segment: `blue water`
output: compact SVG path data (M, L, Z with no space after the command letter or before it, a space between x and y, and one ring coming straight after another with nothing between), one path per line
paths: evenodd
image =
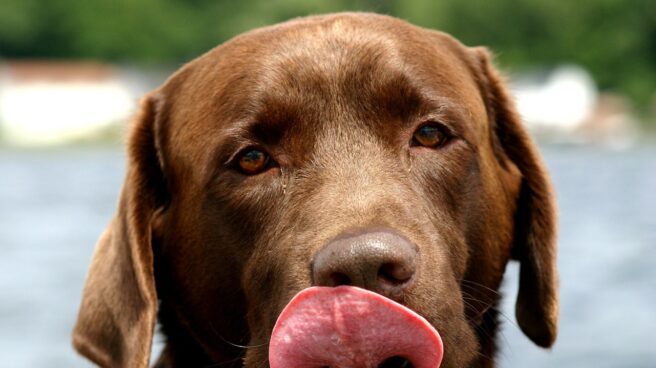
M542 147L557 190L560 210L559 257L561 288L561 319L559 340L551 352L533 346L518 330L513 314L517 267L513 265L509 268L504 289L507 295L503 306L504 328L500 341L503 348L499 356L499 367L656 367L656 346L653 332L656 327L656 147L641 147L619 152L591 148ZM75 318L85 275L96 240L113 213L124 173L123 152L113 148L73 148L41 151L0 150L0 367L90 367L70 346L70 334Z

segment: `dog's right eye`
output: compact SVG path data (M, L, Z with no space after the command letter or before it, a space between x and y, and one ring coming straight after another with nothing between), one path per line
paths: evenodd
M430 148L437 148L444 145L448 141L449 137L443 126L436 123L427 123L416 130L413 135L412 144L416 146L422 146Z
M270 158L268 154L258 149L254 148L248 148L240 153L238 156L237 165L240 171L245 174L250 175L254 175L260 173L266 169L269 165Z

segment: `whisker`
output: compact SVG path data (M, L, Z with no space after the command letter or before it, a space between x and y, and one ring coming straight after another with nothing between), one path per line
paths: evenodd
M503 296L500 292L480 283L469 280L464 279L460 282L466 284L461 286L471 287L474 286L490 292L496 295L497 296Z
M243 349L256 348L260 348L269 344L267 343L265 343L253 345L242 345L231 342L219 335L217 336L224 342L234 347L240 348Z
M242 349L257 348L268 345L268 343L264 343L255 345L243 345L232 342L228 340L216 330L215 326L211 323L210 324L210 328L214 335L222 341L230 346Z
M494 306L494 303L486 303L483 301L474 297L467 293L468 292L463 291L463 301L467 300L467 304L471 309L476 309L474 305L469 302L476 302L487 306L483 311L483 312L467 320L471 321L482 316L487 311ZM502 317L504 321L508 322L515 327L519 328L514 319L509 316L497 308L496 311L498 315Z

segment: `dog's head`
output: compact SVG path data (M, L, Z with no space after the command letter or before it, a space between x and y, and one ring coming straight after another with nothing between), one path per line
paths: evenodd
M167 359L219 363L243 357L247 367L267 367L268 341L279 313L297 292L313 285L333 286L347 284L369 289L411 308L439 330L445 349L443 367L491 364L498 290L508 260L517 259L522 265L516 313L520 328L537 344L548 348L555 340L558 311L553 198L546 172L485 49L467 48L446 34L422 29L393 18L368 14L346 14L302 19L244 34L189 63L145 99L131 129L126 177L116 217L101 238L91 266L74 335L75 348L101 365L140 367L147 365L158 306L164 331L168 336Z

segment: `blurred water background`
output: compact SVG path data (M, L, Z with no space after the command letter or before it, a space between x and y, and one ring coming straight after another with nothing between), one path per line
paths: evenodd
M124 155L121 146L126 121L134 111L138 98L161 83L167 75L187 61L242 31L304 15L349 10L373 11L398 16L424 27L446 30L468 45L487 45L495 52L498 66L513 78L511 86L528 129L538 138L556 187L560 212L559 261L561 280L561 319L559 340L551 352L539 349L521 334L514 319L513 304L517 286L517 264L508 266L503 307L504 328L500 340L499 367L656 367L653 332L656 327L656 102L656 7L653 0L609 0L590 2L539 0L316 0L250 0L77 1L0 0L0 358L0 367L87 367L91 365L72 350L70 340L84 279L96 240L114 212L124 173Z
M516 325L513 312L517 268L514 264L508 269L503 310L504 329L501 338L500 367L653 367L656 360L653 331L656 326L656 215L656 146L638 146L622 151L591 147L547 146L541 147L557 189L560 212L559 265L561 280L561 318L559 339L553 351L548 352L535 347L521 333ZM91 365L74 353L70 346L70 333L75 319L84 279L96 239L112 216L124 174L124 156L121 149L96 147L40 150L0 149L0 341L1 367L87 367Z

